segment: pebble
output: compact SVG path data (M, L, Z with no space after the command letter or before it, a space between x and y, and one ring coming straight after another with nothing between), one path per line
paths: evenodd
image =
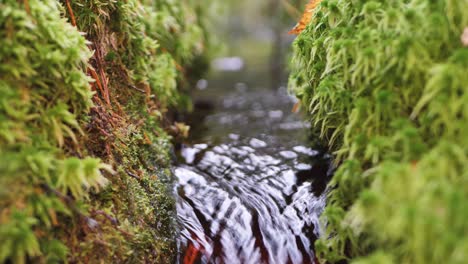
M255 138L252 138L249 143L252 147L257 148L262 148L267 146L266 142L263 141Z
M293 159L297 158L298 155L295 152L291 151L282 151L279 153L283 158L288 159Z

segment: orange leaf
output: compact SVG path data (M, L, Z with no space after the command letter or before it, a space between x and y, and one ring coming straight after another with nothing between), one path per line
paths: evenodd
M299 110L301 103L301 101L299 101L295 103L292 109L293 114L294 113L297 113Z
M194 246L192 245L194 244L190 243L186 252L186 253L184 257L183 263L186 264L194 264L196 260L199 255L200 250Z
M305 10L300 20L296 25L290 32L289 30L289 34L293 34L297 35L301 33L311 21L314 13L314 11L319 4L320 4L321 0L310 0L310 1L306 6Z

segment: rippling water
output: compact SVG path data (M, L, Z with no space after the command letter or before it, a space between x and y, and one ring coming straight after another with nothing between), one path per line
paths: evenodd
M218 98L215 102L202 102L192 121L194 132L193 144L183 146L180 151L181 161L175 172L177 179L176 192L178 196L177 206L178 218L181 227L180 244L180 263L314 263L313 244L319 233L318 218L325 205L325 186L331 172L329 156L308 147L307 132L307 125L298 114L291 113L293 101L282 88L278 91L264 90L250 91L245 85L239 84L234 91Z

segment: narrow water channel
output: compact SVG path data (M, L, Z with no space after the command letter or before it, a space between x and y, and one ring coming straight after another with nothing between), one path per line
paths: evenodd
M231 2L230 10L219 23L219 36L225 44L226 49L223 55L231 57L216 59L212 62L213 70L206 80L199 81L192 97L195 109L192 114L182 119L191 127L189 139L177 150L179 161L175 169L176 181L177 213L180 230L179 243L179 263L190 264L194 263L259 264L314 263L313 245L319 233L319 217L326 203L326 186L331 173L331 157L312 145L309 135L310 125L301 114L292 112L296 99L288 94L284 81L287 75L284 71L285 55L293 37L287 34L295 22L281 24L286 20L271 14L269 3L280 2L236 0Z
M255 87L251 88L242 83L232 84L221 82L220 86L198 92L194 114L189 120L192 130L192 135L188 143L183 145L179 151L180 163L175 170L178 220L181 228L179 241L180 251L180 263L314 263L313 244L320 231L318 227L318 218L325 205L325 186L330 173L330 156L309 147L308 126L299 114L291 112L295 99L288 95L285 88L274 90Z

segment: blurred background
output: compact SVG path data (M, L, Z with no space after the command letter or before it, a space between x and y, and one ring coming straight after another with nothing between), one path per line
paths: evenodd
M302 13L306 0L263 0L259 1L241 0L229 0L222 8L214 9L216 22L214 26L220 45L219 57L213 61L211 73L207 79L198 83L198 88L203 90L209 87L224 87L238 83L245 83L248 87L276 89L286 85L287 75L287 59L289 55L291 44L295 36L287 33L295 26Z
M228 134L230 125L233 130L242 130L251 133L261 133L268 129L272 129L270 125L266 126L262 117L255 117L256 106L248 107L244 105L244 101L249 101L255 92L259 98L270 97L269 107L279 107L285 114L291 112L292 107L296 101L295 96L287 96L288 61L291 54L291 44L296 36L287 33L294 27L301 16L307 0L264 0L260 1L240 0L229 0L224 3L215 3L211 10L214 23L211 32L215 32L218 50L214 54L209 74L203 79L198 81L192 95L195 110L188 118L183 118L191 127L191 139L195 141L217 141ZM201 124L200 120L207 120L205 115L223 112L226 107L225 103L234 92L237 96L236 102L241 105L239 109L230 109L227 117L219 117L227 122L220 127L219 123L225 121L205 122ZM253 113L254 117L243 123L236 119L230 119L234 112L244 118L250 117L248 113ZM277 105L276 99L288 101L281 106ZM261 121L254 127L255 120Z

